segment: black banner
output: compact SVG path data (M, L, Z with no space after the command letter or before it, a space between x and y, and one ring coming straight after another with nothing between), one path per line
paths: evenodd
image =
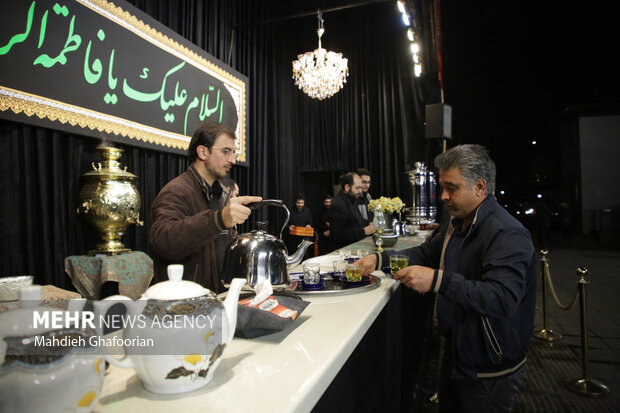
M195 127L204 120L215 120L232 127L237 135L238 163L247 165L246 123L247 78L224 64L138 10L123 2L121 6L104 0L29 1L19 0L5 0L0 3L0 117L96 137L178 153L185 153Z

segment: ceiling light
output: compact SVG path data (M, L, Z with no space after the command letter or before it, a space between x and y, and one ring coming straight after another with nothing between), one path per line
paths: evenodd
M308 52L298 55L298 60L292 61L293 73L293 77L297 86L305 93L312 98L321 100L331 97L343 87L348 75L348 60L341 55L343 54L325 50L321 46L321 37L324 32L322 14L319 10L318 17L319 22L317 31L318 39L318 48L312 52Z
M407 13L403 13L402 16L403 23L407 26L411 25L410 24L409 19L409 17Z

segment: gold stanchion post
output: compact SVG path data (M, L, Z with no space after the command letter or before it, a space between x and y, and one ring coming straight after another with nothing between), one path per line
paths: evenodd
M547 257L548 251L544 250L540 250L541 260L541 272L542 294L543 320L543 329L534 332L533 335L536 338L547 341L551 344L556 341L562 338L561 334L555 332L548 327L548 305L547 301L548 295L547 291L548 289L548 278L550 281L549 268Z
M607 386L594 379L590 378L589 366L588 343L587 310L587 306L586 285L589 283L584 279L587 273L587 269L581 267L576 270L580 278L578 281L578 287L580 303L581 333L582 357L582 377L565 381L565 385L569 390L581 395L594 398L604 396L608 394L609 390Z

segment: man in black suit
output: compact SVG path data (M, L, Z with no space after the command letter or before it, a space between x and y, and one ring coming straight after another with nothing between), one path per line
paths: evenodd
M323 203L324 207L320 214L319 235L319 255L324 255L332 251L331 244L331 235L329 217L329 212L333 201L333 197L329 194L326 194Z
M360 176L353 172L349 172L341 177L341 191L334 198L329 214L329 219L331 231L332 245L332 249L337 249L358 241L371 234L375 231L374 226L363 218L354 200L362 194L362 184Z
M360 176L362 184L362 192L360 196L356 199L356 203L359 210L363 218L369 222L373 221L374 216L373 212L368 210L368 206L372 198L369 192L369 188L371 184L371 173L368 169L362 168L358 168L355 172Z

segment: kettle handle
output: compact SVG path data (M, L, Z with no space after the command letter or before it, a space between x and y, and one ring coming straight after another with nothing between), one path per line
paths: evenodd
M272 199L264 199L264 200L257 202L252 202L244 205L252 210L253 210L259 207L264 206L270 205L277 206L283 206L283 202L282 200Z
M282 200L272 199L265 199L258 202L252 202L244 205L252 210L254 210L259 207L264 206L272 205L273 206L279 206L283 208L286 212L287 216L283 225L280 231L279 239L282 239L282 234L284 229L288 223L290 218L290 212Z

